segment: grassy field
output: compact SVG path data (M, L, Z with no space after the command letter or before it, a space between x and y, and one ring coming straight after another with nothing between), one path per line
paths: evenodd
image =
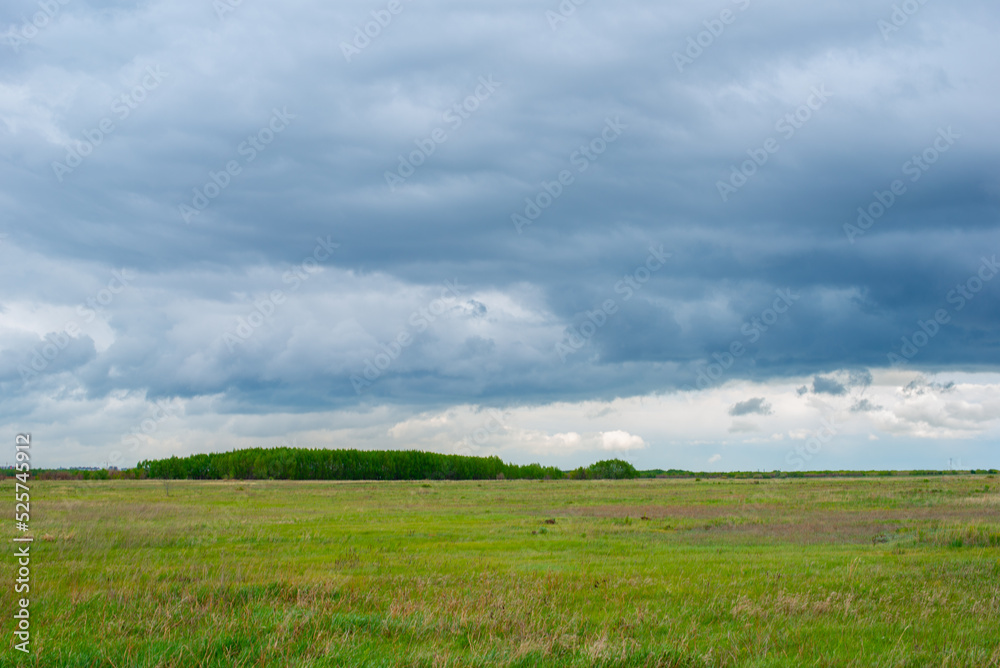
M1000 481L982 476L827 479L321 483L317 482L35 481L32 486L31 656L6 648L1 665L76 666L944 666L1000 666ZM13 610L16 563L9 551L2 563L2 609ZM13 480L0 482L0 495L13 501ZM6 522L9 546L14 522Z

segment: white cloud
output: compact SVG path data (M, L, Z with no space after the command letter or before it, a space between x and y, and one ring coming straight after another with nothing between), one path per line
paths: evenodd
M833 416L839 431L814 461L832 464L845 456L859 462L878 452L871 444L875 438L886 452L920 440L951 450L958 441L986 452L1000 432L995 396L1000 395L1000 377L993 373L962 376L947 393L907 394L900 389L913 379L878 371L866 394L887 408L877 413L851 413L852 396L826 398L818 404L795 392L802 378L764 384L741 381L688 397L678 393L616 399L493 408L464 404L430 411L384 405L367 410L340 409L288 412L278 409L260 412L218 410L226 402L223 393L167 402L172 408L163 419L155 419L157 407L138 392L116 391L103 398L91 398L71 385L41 402L28 417L7 428L35 432L48 443L38 466L66 464L90 465L107 460L113 451L122 452L121 464L133 465L137 460L243 447L269 447L294 441L303 447L355 447L365 449L418 449L457 454L492 455L520 463L535 461L572 468L615 454L628 458L641 468L698 468L723 445L736 448L726 454L728 468L785 468L785 454L821 429L821 420ZM774 432L732 433L723 413L736 397L766 392L775 405ZM911 467L935 466L939 456L928 463L912 453L927 451L925 445L901 450L893 467L906 467L905 458L913 456ZM154 428L142 437L139 447L123 447L122 438L152 418ZM27 406L41 395L19 397ZM51 382L65 382L66 374L50 377ZM941 377L942 387L951 377Z
M620 451L624 451L636 449L641 449L649 447L641 437L619 430L608 432L602 432L601 436L602 446L603 450Z

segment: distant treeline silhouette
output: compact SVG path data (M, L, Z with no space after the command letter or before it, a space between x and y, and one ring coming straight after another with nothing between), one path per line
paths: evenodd
M421 480L558 479L566 477L565 473L556 467L544 467L539 464L518 465L505 463L497 456L483 457L442 454L418 451L367 451L346 449L330 450L280 447L271 449L245 449L225 453L203 454L140 462L135 468L141 477L175 479L276 479L299 480ZM573 472L572 477L601 478L631 478L637 475L635 468L627 462L620 460L607 460Z
M505 463L499 458L440 454L420 451L378 451L310 449L281 447L270 449L260 448L139 462L135 469L140 477L171 479L275 479L298 480L419 480L560 479L568 476L562 470L537 464L519 465ZM572 477L601 478L633 478L638 474L632 465L622 460L607 460L573 472Z

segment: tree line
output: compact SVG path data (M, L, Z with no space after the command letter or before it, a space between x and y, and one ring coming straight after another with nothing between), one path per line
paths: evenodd
M107 480L152 478L227 479L375 480L439 479L446 480L507 478L512 479L620 479L645 478L740 479L976 475L997 475L998 469L894 471L890 470L759 471L700 472L676 469L655 469L638 471L629 463L619 459L605 460L567 472L537 464L522 466L504 463L496 457L468 457L412 451L313 450L280 448L235 451L227 453L145 461L130 469L33 469L31 478L39 480ZM15 475L14 468L0 468L0 481ZM284 457L276 455L281 450L287 451ZM346 453L355 453L357 458L348 457Z
M331 450L280 447L246 449L223 453L201 454L140 462L136 467L149 478L194 479L275 479L302 480L398 480L421 479L460 480L478 479L562 477L561 471L553 467L546 468L536 464L521 466L506 464L497 457L476 457L413 451L366 451L345 449Z
M416 480L559 479L567 477L566 473L556 467L537 464L519 465L506 463L496 456L486 457L450 455L419 451L367 451L347 449L332 450L279 447L246 449L223 453L202 454L139 462L136 468L136 477L169 479L276 479L299 480ZM632 465L621 460L606 460L571 473L570 477L601 478L636 478L637 472Z

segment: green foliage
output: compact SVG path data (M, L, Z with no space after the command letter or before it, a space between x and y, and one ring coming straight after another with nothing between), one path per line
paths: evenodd
M0 665L42 668L237 666L271 668L358 666L421 668L551 667L797 668L804 666L997 668L997 631L1000 620L1000 521L985 476L894 477L733 479L698 474L706 483L693 484L694 477L611 482L461 481L368 482L32 480L41 512L32 514L32 618L32 654L18 661L11 646ZM0 608L14 608L14 575L0 592ZM5 481L0 496L14 496L14 480Z
M533 464L521 466L505 463L497 457L475 457L414 451L319 450L283 447L270 449L248 449L222 453L202 454L141 462L135 467L141 477L175 479L262 479L311 480L409 480L420 479L443 480L530 479L558 479L564 476L560 469Z
M632 479L637 477L638 473L634 466L628 462L620 459L613 459L609 460L602 460L591 465L587 470L587 477L590 479Z

